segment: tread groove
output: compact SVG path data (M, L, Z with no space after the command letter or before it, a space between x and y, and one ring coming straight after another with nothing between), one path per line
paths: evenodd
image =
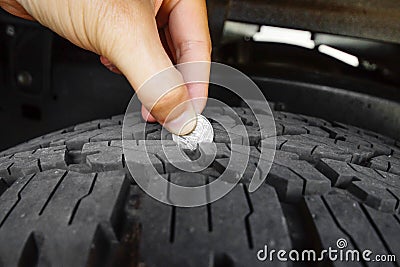
M160 161L163 168L163 173L168 173L166 171L166 167L164 162L160 156L156 154L153 155Z
M344 229L335 216L332 210L323 195L321 198L324 204L332 218L335 223L340 230L350 241L355 248L355 250L356 248L359 252L360 250L355 241L353 237ZM366 264L364 260L362 258L362 261L361 261L364 266L366 266Z
M375 173L376 173L381 177L384 179L386 179L378 170L374 169L373 169Z
M396 214L394 215L393 215L396 221L400 224L400 219L398 215Z
M170 183L168 183L167 186L167 199L171 205L170 207L169 205L170 210L170 214L169 231L170 229L169 236L169 241L170 243L174 243L175 239L176 213L176 206L173 205L173 201L171 201L170 194ZM168 182L171 182L171 175L168 174L168 179L167 177Z
M286 141L282 142L282 145L281 143L279 147L278 150L282 150L282 148L288 141L289 140L284 140Z
M126 155L122 154L122 167L125 168L126 168L126 161L125 156Z
M43 171L41 164L40 157L37 161L38 168L40 172L44 172Z
M41 216L54 195L58 189L60 185L61 184L68 173L68 171L65 171L64 173L55 186L46 200L46 201L42 207L39 212L39 216Z
M245 218L245 225L248 242L248 245L250 249L253 249L254 247L252 232L251 230L250 217L253 214L254 210L253 205L251 200L250 195L247 189L247 186L243 184L243 188L246 200L248 205L249 211L246 215Z
M306 191L307 181L308 180L304 178L304 177L294 170L292 168L288 167L289 170L303 180L302 191L302 195L304 196Z
M213 225L212 214L212 210L211 205L209 199L210 201L210 196L209 187L206 187L206 195L207 203L206 207L207 213L207 217L208 231L211 232L213 231ZM206 178L206 185L210 183L208 175Z
M77 212L80 205L82 201L90 195L93 191L97 178L98 175L97 172L93 178L91 185L88 192L80 198L79 198L74 207L71 213L70 217L68 221L68 225L71 225Z
M389 172L391 169L391 163L389 160L387 163L387 166L388 164L386 172Z
M375 222L371 217L370 215L363 204L360 204L360 207L362 211L373 228L375 232L378 236L384 247L389 254L393 254L393 253L390 248L390 247L384 238L381 232ZM396 266L400 266L396 263L395 264Z
M18 192L17 195L17 201L15 202L14 203L3 219L0 223L0 228L2 227L9 216L21 200L22 198L21 194L22 192L35 176L37 174L33 174L28 180L21 188Z
M284 124L280 124L282 127L282 135L285 135L285 130L286 128Z
M398 196L397 196L388 188L385 189L396 199L395 210L396 211L400 210L399 209L400 200Z
M354 171L358 173L360 172L358 170L354 168L354 165L353 167L351 163L347 163L347 167L348 166Z
M317 145L313 147L310 153L310 155L314 155L313 154L318 147L318 145Z
M14 163L10 163L12 164L7 167L7 171L10 176L12 175L11 172L11 167L16 163L12 162Z
M311 134L311 132L308 128L307 130L307 127L303 126L302 128L306 130L307 134Z
M171 212L170 229L170 236L169 241L170 243L174 243L175 239L175 231L176 215L176 206L171 206Z

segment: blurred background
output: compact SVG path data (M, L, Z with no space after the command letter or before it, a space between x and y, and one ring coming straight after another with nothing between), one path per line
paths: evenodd
M329 120L342 122L368 129L397 138L400 134L400 6L396 0L324 0L300 0L296 1L280 0L261 1L257 0L208 0L209 19L213 45L213 60L233 66L250 76L261 88L269 101L277 102L276 109L320 117ZM124 113L133 91L124 77L112 73L102 66L97 55L80 49L36 23L18 19L0 9L0 151L35 137L82 122ZM240 105L239 100L225 97L221 90L211 86L209 95L232 105Z

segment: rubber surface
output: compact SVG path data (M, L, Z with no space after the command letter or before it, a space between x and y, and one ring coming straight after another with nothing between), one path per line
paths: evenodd
M277 151L273 165L265 184L252 194L248 193L247 186L254 171L264 172L255 168L261 142L271 136L257 125L249 109L239 107L234 109L245 124L252 144L250 162L242 180L229 194L217 202L199 208L179 208L162 204L144 194L129 176L121 146L121 125L123 116L89 122L40 137L0 153L0 266L184 266L209 266L213 267L238 266L300 266L305 263L277 262L261 262L256 258L257 251L266 245L275 250L336 248L338 238L346 238L349 248L370 249L376 254L393 254L400 257L400 220L399 209L400 187L400 142L381 135L354 127L307 116L274 111L277 131ZM161 129L159 125L148 125L145 132L141 131L142 122L139 113L132 126L132 147L138 151L135 161L143 165L143 139L149 140L152 161L158 172L174 183L191 186L202 185L215 179L225 170L232 148L239 149L243 137L237 136L232 147L225 131L217 123L213 123L218 150L217 158L209 168L195 175L180 172L160 153ZM355 266L382 266L375 262L351 262ZM320 264L340 266L346 263L326 261ZM233 127L238 123L221 114ZM387 266L400 266L397 262ZM257 101L252 106L257 110ZM211 109L204 113L218 111Z

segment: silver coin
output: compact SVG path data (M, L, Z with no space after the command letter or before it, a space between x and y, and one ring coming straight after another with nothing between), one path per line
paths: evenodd
M195 128L190 134L182 136L180 136L173 134L172 135L173 140L182 148L185 149L196 150L198 144L204 142L209 143L213 142L214 132L211 123L203 116L198 114L197 119L197 124Z

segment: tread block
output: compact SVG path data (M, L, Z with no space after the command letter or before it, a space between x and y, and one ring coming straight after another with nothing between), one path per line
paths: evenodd
M2 226L7 218L7 217L14 207L21 199L21 193L33 177L35 175L29 175L20 178L15 181L16 182L0 196L0 226Z
M146 139L149 140L158 140L162 139L162 135L161 130L157 130L153 132L151 132L146 134Z
M333 218L321 197L317 196L306 196L304 200L304 207L310 221L310 225L315 229L315 237L320 245L322 249L337 248L336 244L338 239L345 238L348 244L347 249L351 250L355 249L354 245L353 245L351 240L348 236L346 232L342 231L341 226L337 224L336 219L337 218ZM362 262L348 262L342 263L338 261L334 263L334 266L363 266ZM327 258L326 262L330 262Z
M87 164L91 167L92 171L109 171L118 169L122 169L124 166L123 157L123 153L121 143L111 143L111 146L106 146L106 143L100 142L101 143L86 144L83 150L83 154L87 155L86 160ZM156 146L146 146L133 144L133 146L129 146L127 153L134 153L124 159L137 167L134 168L141 168L138 166L143 166L144 168L149 167L149 163L150 161L159 173L164 173L164 165L154 154L158 153L163 148Z
M123 171L114 171L110 172L106 172L98 174L92 190L88 196L83 199L71 225L81 226L94 221L94 218L99 221L109 221L115 224L115 220L118 215L115 211L121 205L129 187L129 182Z
M333 159L347 162L351 162L353 157L353 155L351 154L336 148L329 147L324 145L319 145L314 149L312 154L314 158L318 159L325 158Z
M375 151L375 155L373 156L386 155L391 155L392 151L392 149L388 146L384 144L379 144L381 143L373 142L375 143L371 143L371 148Z
M320 136L309 134L304 134L306 135L296 136L292 136L291 139L300 140L298 141L305 139L310 141L315 142L319 145L335 146L335 143L338 144L338 142L342 142L339 140L335 140L328 137L330 136Z
M83 132L77 135L72 137L65 140L65 144L69 150L78 150L82 149L83 145L86 143L90 142L91 139L103 133L104 131L104 129L100 129L96 130L87 132Z
M356 174L352 168L346 163L330 159L321 159L316 165L316 169L318 170L327 177L331 180L333 186L345 188L356 178Z
M232 128L239 124L238 123L235 119L227 115L223 115L217 113L213 114L209 114L211 115L208 117L212 118L211 120L221 125L224 125L225 127Z
M39 164L42 171L54 169L58 168L61 169L66 169L67 166L66 161L66 155L67 151L65 146L61 146L59 147L55 147L40 149L36 150L33 154L34 157L36 157L40 160Z
M133 126L140 123L144 123L141 112L132 112L134 113L125 114L120 117L121 116L116 116L112 117L112 120L116 121L118 120L121 124L124 123L128 126ZM125 121L123 121L124 119L125 117Z
M299 160L299 155L298 155L294 153L289 152L285 151L277 150L275 152L274 162L280 164L287 161L295 160Z
M10 157L1 157L0 160L0 175L3 177L9 176L9 168L13 163L10 159Z
M176 264L170 266L176 266L182 264L186 266L196 266L205 264L205 267L209 260L209 241L207 237L208 233L208 216L206 206L189 208L175 208L175 219L171 229L170 241L172 241L172 245L171 248L176 251L182 251L188 249L188 254L181 254L173 259L170 260ZM192 187L204 185L206 182L206 177L202 175L175 174L171 174L171 182L184 186ZM176 196L172 191L169 191L169 198L173 203ZM206 191L204 190L201 195L191 197L206 199ZM195 246L191 241L194 240L199 240Z
M240 262L239 266L257 266L261 265L259 261L257 264L257 258L249 251L245 253L238 254L237 251L249 249L253 246L252 239L257 233L251 231L251 226L246 229L246 222L249 215L251 217L252 212L244 190L246 190L242 184L238 184L234 189L223 198L224 201L218 201L211 204L211 209L213 229L211 239L211 243L215 252L225 252L233 263ZM225 238L229 236L229 241ZM227 240L222 243L221 240Z
M139 214L139 218L142 230L141 229L140 255L140 262L144 262L148 267L167 266L174 266L173 257L170 256L172 252L170 247L171 245L171 229L174 229L174 224L175 216L173 212L173 207L160 202L146 195L145 195L140 199ZM165 195L169 194L166 187L165 189ZM157 257L154 257L154 251L157 251Z
M288 168L277 164L273 164L269 173L266 180L266 183L274 187L280 199L291 201L296 201L302 196L304 183L303 179L293 172Z
M305 195L316 194L324 194L328 192L331 188L331 181L319 172L311 165L308 162L296 160L286 161L286 166L293 172L294 172L298 175L304 180L305 184L304 193Z
M293 247L289 236L289 232L286 220L282 211L281 205L275 190L273 187L267 185L261 187L256 191L248 195L251 201L252 211L248 218L250 229L251 227L253 246L256 251L263 248L265 244L269 247L277 250L282 249L288 251ZM283 262L274 262L274 266L287 266L287 263Z
M260 143L261 139L261 134L259 130L252 127L246 127L248 141L244 135L243 140L243 144L248 144L252 146L256 146Z
M217 151L216 158L229 158L231 154L231 152L227 144L223 143L215 143L217 147Z
M85 132L84 130L80 130L78 131L68 132L61 135L52 137L49 141L50 141L48 146L52 147L57 146L65 145L66 144L66 140L76 137Z
M243 187L240 185L232 190L228 195L224 197L224 201L218 201L210 205L208 212L206 207L192 208L188 209L182 208L176 208L162 204L147 196L143 197L142 204L140 208L141 216L141 222L143 227L141 249L141 261L150 267L157 266L209 266L209 262L221 252L232 262L237 266L263 266L266 264L258 262L249 248L247 253L239 256L237 251L242 250L244 246L249 246L248 234L244 226L247 216L251 211L245 195ZM181 251L185 248L186 254L176 254L175 251ZM155 257L151 251L157 251L157 257ZM172 252L175 257L170 257ZM212 228L208 228L211 222ZM227 235L231 238L226 239ZM157 228L153 227L158 224ZM229 219L230 223L226 223Z
M283 130L282 135L295 135L306 134L308 133L307 130L300 125L298 124L294 125L285 123L282 123L283 127Z
M257 147L261 147L260 146L264 148L273 149L281 149L282 147L288 140L286 137L281 136L277 136L275 140L276 140L276 145L277 146L273 147L274 139L271 139L275 137L272 137L261 140L260 145Z
M223 129L218 128L214 128L214 142L219 143L225 143L230 144L228 143L237 144L242 144L243 142L243 137L234 133L227 134L229 133Z
M119 125L119 123L120 122L109 119L105 119L107 120L101 120L99 124L99 127L100 129L108 127L113 126Z
M370 168L354 164L350 164L350 165L353 169L359 173L364 174L367 178L372 179L377 182L383 183L386 187L391 188L400 188L400 176L398 175L386 172L378 171L374 170Z
M251 113L247 114L243 113L245 114L238 114L244 124L248 126L253 126L257 124L257 122L256 122L254 114Z
M104 141L100 142L93 142L84 144L84 145L82 149L82 154L87 154L99 151L100 149L108 147L108 143L107 141Z
M302 126L306 129L307 133L308 134L323 137L329 137L329 133L325 131L319 127L306 125L307 126Z
M274 136L274 132L276 136L281 136L283 135L284 127L281 123L276 123L276 127L275 132L272 130L262 130L262 138L264 139L269 137Z
M243 105L247 106L247 105L257 114L261 114L270 115L271 113L270 111L265 109L266 103L262 101L256 100L246 99L246 103L243 103ZM271 110L274 110L275 104L270 102L268 104Z
M39 167L39 163L38 159L32 158L22 158L24 159L19 159L14 161L12 165L9 167L10 175L14 177L18 177L31 174L40 171Z
M372 184L369 182L359 181L355 181L348 187L348 191L363 201L368 205L378 210L385 212L395 212L398 201L390 192L388 192L386 188L376 183Z
M371 160L371 168L373 168L387 172L388 172L400 175L400 163L397 158L390 157L385 155L381 155L381 156L376 157Z
M255 164L248 163L245 155L237 157L238 161L231 163L232 168L227 168L229 164L230 160L229 158L216 159L214 162L214 167L220 174L225 173L222 179L229 183L235 183L242 178L244 182L248 183L253 176L257 169ZM246 166L244 171L240 169L244 167L242 166Z
M47 203L51 198L52 192L57 189L58 184L62 179L65 171L53 170L37 174L27 183L25 189L18 192L18 198L17 202L14 202L12 207L0 230L0 240L8 240L8 243L0 242L0 256L5 266L13 266L17 265L19 258L22 254L22 250L32 231L32 226L35 225L40 216L41 211L46 207ZM3 194L2 199L8 197L8 195Z
M384 241L387 245L389 253L396 255L400 255L400 244L398 241L398 237L400 230L400 222L396 219L396 215L388 214L380 212L368 207L365 207L366 212L370 219L376 227L378 232L382 237Z
M233 153L237 153L241 154L246 155L247 152L250 152L248 153L250 157L255 159L259 159L261 155L260 151L255 147L253 146L248 146L232 144L228 144L228 146L229 150Z
M77 130L87 130L85 131L99 129L100 122L103 120L94 120L94 121L82 123L75 126L74 128L75 132Z
M109 171L113 170L122 169L123 167L122 149L115 147L102 147L98 149L98 153L88 155L86 158L86 163L90 166L93 171Z
M109 231L109 242L116 244L120 243L116 237L118 231L118 219L121 215L124 199L128 193L129 183L123 172L118 171L114 172L106 172L98 174L91 190L87 194L82 197L70 227L74 237L66 247L62 251L62 255L66 262L71 262L71 258L76 264L71 265L76 266L86 264L88 258L94 254L97 257L101 258L101 248L96 249L96 245L93 252L93 247L92 243L99 225ZM67 248L74 247L75 251ZM79 250L79 257L75 256L78 254ZM93 236L93 238L88 237Z
M65 146L60 146L58 147L54 147L39 149L32 151L26 151L17 153L11 157L7 158L0 158L0 174L5 176L9 176L14 179L19 177L37 172L42 171L59 168L60 169L67 169L66 158L66 153L67 151Z
M166 173L180 171L180 168L183 168L187 170L191 170L195 171L195 170L200 168L202 163L193 161L178 147L176 146L171 146L169 147L164 147L164 149L160 148L158 152L156 154L157 156L163 163Z
M108 142L112 140L121 140L122 138L122 129L118 129L114 130L108 131L107 132L100 134L90 139L92 140L89 141L94 142L106 141Z
M353 200L346 196L337 194L331 194L324 197L326 201L326 204L329 208L337 223L351 238L352 243L360 250L364 250L368 249L372 251L376 254L388 254L388 252L371 224L365 215L358 202ZM379 264L375 265L379 267Z
M158 147L167 146L176 146L176 145L175 141L171 140L139 140L138 145L141 146L160 146Z
M283 126L280 124L275 123L271 118L270 116L261 115L257 115L260 120L260 124L259 129L261 137L261 139L265 139L269 137L280 135L282 135L283 130Z
M298 115L304 120L309 124L307 125L313 126L320 127L328 125L332 125L330 123L325 120L318 118L313 117L305 115Z
M384 176L367 168L352 164L347 164L343 162L326 159L322 159L317 165L316 168L332 181L333 185L347 189L353 195L373 208L386 212L393 212L397 209L398 201L388 190L394 190L399 189L398 182L398 178L387 176L389 178L384 178Z
M152 176L154 173L154 169L159 173L165 173L163 163L153 154L149 154L141 151L135 150L129 150L125 152L128 154L124 154L126 163L129 167L131 169L135 171L135 175L139 177L148 177L148 175Z
M206 117L210 117L218 115L224 115L225 112L223 108L221 107L206 106L202 114Z
M313 151L316 146L315 144L292 140L289 140L283 144L280 148L281 150L298 154L299 155L301 159L310 159L311 156Z

